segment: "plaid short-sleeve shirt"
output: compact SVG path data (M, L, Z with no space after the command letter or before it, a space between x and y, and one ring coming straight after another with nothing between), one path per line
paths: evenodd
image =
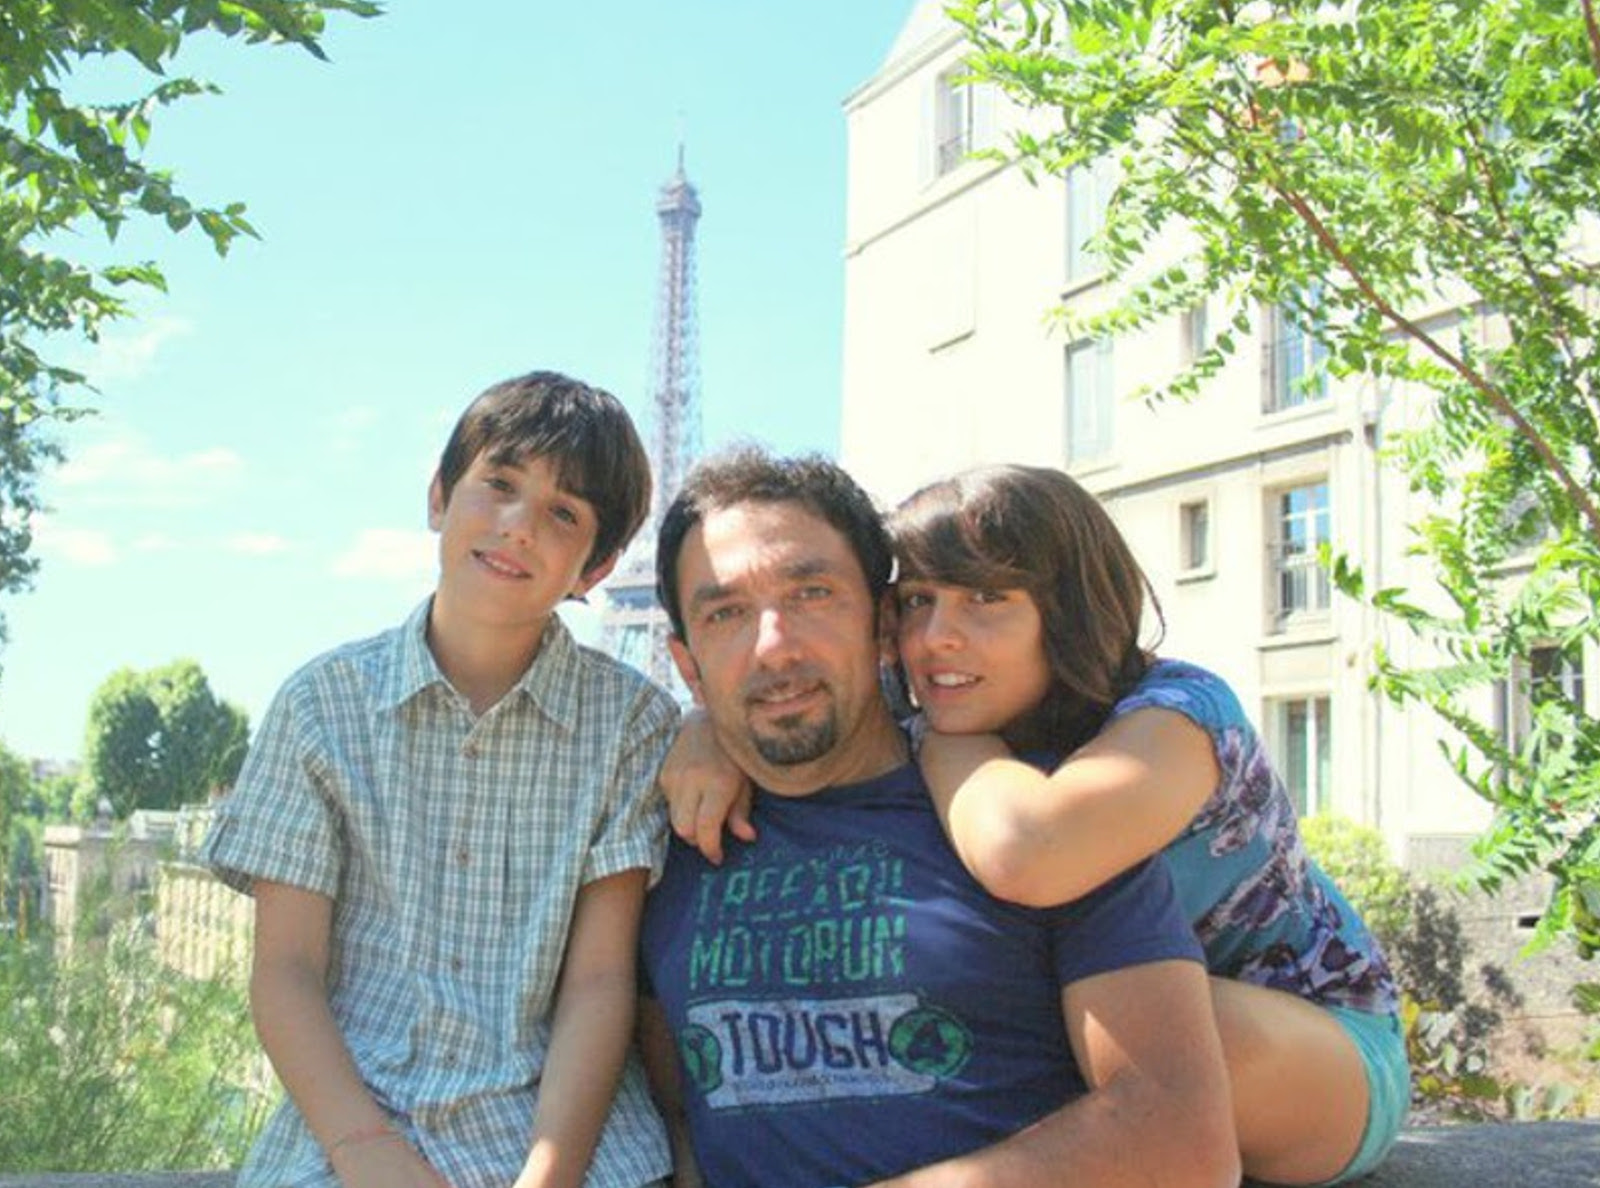
M527 1156L559 969L577 890L590 881L636 867L658 872L665 840L665 812L652 783L678 717L670 697L634 671L578 644L554 616L534 662L512 690L480 718L445 680L425 643L427 601L399 629L328 652L292 676L268 709L236 787L222 802L202 852L221 879L247 892L256 878L306 888L334 900L329 975L330 1007L372 1094L455 1188L502 1188L513 1180ZM586 1182L593 1188L630 1188L659 1179L671 1170L665 1139L636 1062L631 1057ZM290 1102L272 1117L238 1177L240 1188L337 1184L324 1156Z

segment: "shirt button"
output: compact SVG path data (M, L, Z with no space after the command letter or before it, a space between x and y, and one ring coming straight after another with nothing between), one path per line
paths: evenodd
M463 755L469 759L474 759L478 757L480 752L479 747L474 743L468 743L463 748Z
M462 971L464 965L463 960L458 956L450 958L450 967L452 972L459 973Z
M465 867L470 863L470 852L466 846L461 846L456 850L455 857L458 865Z

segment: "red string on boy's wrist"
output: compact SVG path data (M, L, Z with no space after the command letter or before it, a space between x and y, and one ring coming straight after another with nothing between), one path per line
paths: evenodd
M330 1161L340 1151L376 1142L391 1140L400 1138L400 1133L387 1123L354 1129L340 1137L327 1148L326 1155Z

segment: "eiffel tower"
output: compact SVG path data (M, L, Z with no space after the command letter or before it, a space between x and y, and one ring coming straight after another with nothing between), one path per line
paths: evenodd
M695 293L695 231L701 212L700 199L685 173L683 146L679 144L677 169L660 190L656 206L661 229L662 245L652 356L653 434L650 447L655 489L650 518L604 589L606 599L601 618L602 646L617 658L637 668L687 701L687 694L675 672L667 646L671 625L655 600L655 537L664 511L699 452L700 425L697 321Z

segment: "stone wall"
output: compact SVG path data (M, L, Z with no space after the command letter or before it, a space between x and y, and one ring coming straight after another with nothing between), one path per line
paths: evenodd
M1362 1183L1363 1188L1522 1188L1600 1188L1600 1122L1490 1124L1456 1127L1421 1128L1406 1132L1386 1165ZM205 1172L134 1175L70 1175L0 1176L0 1188L233 1188L232 1173Z

